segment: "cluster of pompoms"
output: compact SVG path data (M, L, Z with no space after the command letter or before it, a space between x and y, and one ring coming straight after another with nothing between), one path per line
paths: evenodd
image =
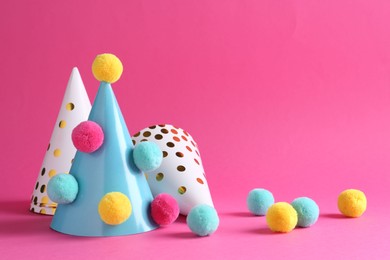
M190 230L195 234L199 236L208 236L215 232L219 225L219 218L216 210L212 207L204 204L200 204L192 208L187 216L187 224ZM171 195L167 194L160 194L156 196L151 205L151 215L153 219L157 224L162 225L168 225L174 222L178 218L179 214L179 207L177 201Z
M255 215L266 216L266 222L271 231L277 232L288 233L298 226L304 228L314 225L318 220L320 211L316 202L308 197L301 197L297 198L290 203L284 202L275 202L274 198L271 192L265 189L252 189L247 196L247 204L249 211ZM338 208L343 215L349 217L359 217L366 211L367 201L365 196L362 191L354 189L348 189L341 193L338 198Z

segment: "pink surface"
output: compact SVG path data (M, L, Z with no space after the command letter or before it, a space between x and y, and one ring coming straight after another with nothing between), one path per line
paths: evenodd
M389 258L390 229L387 221L389 213L390 127L390 2L385 0L371 1L343 1L243 0L221 1L120 1L111 4L106 1L2 1L0 19L2 92L0 97L2 189L0 193L0 250L2 259L30 258L38 254L42 259L65 255L74 257L117 258L142 257L140 259L206 256L211 257L245 258L258 257L271 258L380 259ZM111 51L120 57L124 65L124 75L113 87L130 131L135 133L146 126L158 123L170 123L186 129L197 140L215 205L221 216L220 229L210 238L195 238L181 219L171 226L152 232L135 236L95 239L80 238L61 235L49 229L50 218L27 213L30 198L52 130L72 67L77 65L92 101L97 91L98 83L93 77L90 69L95 54ZM322 214L317 224L310 229L298 229L287 235L271 234L266 228L264 218L252 217L247 213L245 199L248 192L255 187L267 188L273 192L277 201L290 201L299 196L309 196L319 204ZM338 193L347 188L359 188L367 194L368 210L361 219L339 218L336 203Z

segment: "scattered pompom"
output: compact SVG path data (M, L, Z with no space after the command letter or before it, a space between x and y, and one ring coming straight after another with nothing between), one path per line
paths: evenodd
M349 217L360 217L366 210L367 204L367 200L365 195L362 191L354 189L349 189L344 191L339 195L338 200L338 207L341 213L346 216Z
M178 204L175 198L168 194L164 193L157 195L151 204L151 215L153 219L157 224L162 225L168 225L172 223L178 218L180 209Z
M76 199L78 192L78 183L76 179L70 174L61 173L52 177L48 183L47 192L48 195L51 200L59 204L67 204L72 203Z
M187 224L191 231L199 236L206 236L210 235L216 231L219 225L219 218L217 213L215 209L210 206L205 204L201 204L196 206L191 209L187 217Z
M317 222L319 215L319 208L315 201L309 198L305 197L302 197L295 199L291 204L296 211L298 215L298 224L296 224L300 227L307 227L311 226Z
M104 138L104 134L102 128L96 123L92 121L86 121L82 122L73 129L72 134L72 139L73 143L77 150L87 153L91 153L95 151L100 148L103 143Z
M274 204L274 198L271 192L265 189L254 189L249 192L247 199L247 204L249 211L255 215L265 215L269 207L273 204Z
M152 142L146 141L138 144L134 147L133 154L134 161L136 165L141 171L146 172L151 171L156 169L160 166L162 162L163 156L162 152L157 144L156 144Z
M92 70L93 74L97 80L102 81L109 83L113 83L115 82L120 78L123 71L123 66L121 62L115 55L105 53L107 54L101 54L96 57L92 65Z
M293 207L289 204L285 202L280 202L273 204L268 210L266 214L266 220L269 227L272 231L277 232L281 232L286 233L292 231L295 227L297 225L298 219L297 213Z
M132 212L132 206L130 201L127 196L120 192L110 192L105 195L101 200L98 206L98 211L101 218L103 222L109 225L118 225L126 221L130 216Z

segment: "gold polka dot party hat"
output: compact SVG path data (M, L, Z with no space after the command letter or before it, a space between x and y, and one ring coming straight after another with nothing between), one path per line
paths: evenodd
M155 142L159 146L163 153L163 158L161 166L157 169L146 173L148 183L154 196L163 193L171 194L177 201L182 215L187 215L193 207L201 204L205 204L213 207L213 203L211 195L197 144L191 135L187 131L169 124L162 124L158 125L154 125L144 129L137 133L132 138L135 145L147 141Z
M81 122L87 119L91 109L91 104L78 69L74 67L71 73L59 112L44 158L42 165L39 172L37 180L35 184L31 200L30 210L33 212L46 215L54 215L57 205L48 196L47 191L47 187L49 180L59 173L68 173L71 167L76 150L71 141L71 136L73 128Z

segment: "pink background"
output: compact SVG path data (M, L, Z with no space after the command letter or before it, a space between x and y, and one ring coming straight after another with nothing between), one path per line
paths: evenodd
M0 250L2 259L29 258L52 259L66 255L78 258L89 256L97 258L182 258L222 256L232 258L274 258L379 259L389 258L390 229L388 223L389 208L390 130L390 1L383 1L244 0L108 1L89 1L2 1L0 18L1 52L0 72L2 83L0 99L1 130ZM59 234L49 229L51 218L28 213L29 201L57 115L72 67L77 65L92 101L99 83L93 78L90 67L95 55L103 52L113 52L124 62L124 73L114 90L130 131L134 133L149 125L160 123L172 123L190 132L198 143L215 204L221 219L219 230L209 238L197 238L188 230L183 217L171 226L141 235L98 239L79 238ZM299 196L310 196L320 205L321 216L317 224L310 229L298 229L289 234L273 234L267 229L264 217L253 217L247 212L245 200L249 190L258 187L266 188L273 192L277 201L290 201ZM367 194L369 210L358 220L339 217L336 203L338 194L346 188L359 188Z

